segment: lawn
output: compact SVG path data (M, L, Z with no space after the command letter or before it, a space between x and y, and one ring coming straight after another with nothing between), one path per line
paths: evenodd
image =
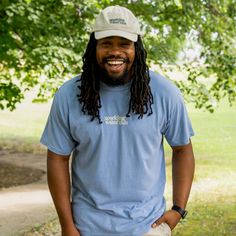
M212 114L199 110L194 109L192 105L188 105L189 114L195 131L195 135L192 139L196 161L196 169L193 186L188 206L189 213L188 217L177 226L173 233L174 236L221 236L225 235L230 236L236 235L236 151L235 145L236 141L236 106L230 108L226 101L223 101L217 110ZM49 104L31 104L29 99L22 103L15 112L0 111L0 149L13 149L16 151L21 151L36 152L41 150L38 141L46 121L50 106ZM47 235L45 232L49 230L54 230L54 232L59 230L57 223L53 222L49 222L45 226L34 228L30 235ZM171 178L171 166L167 164L167 182L166 195L168 207L171 205L171 190L170 186ZM166 147L167 163L170 162L170 149ZM16 144L21 143L21 145Z
M195 135L192 139L196 161L196 169L193 186L188 206L189 213L188 217L177 226L173 233L174 236L180 235L183 236L230 236L236 235L236 186L235 182L236 178L236 150L235 146L236 140L236 106L230 107L224 100L213 114L197 110L190 106L188 108L195 132ZM167 197L170 203L171 191L167 189ZM171 172L170 167L167 167L167 173Z
M30 93L26 94L26 98L23 103L19 104L17 107L17 109L12 112L5 110L4 111L0 110L0 149L13 149L14 151L27 152L37 152L41 150L38 144L40 135L44 127L50 108L50 103L46 104L36 104L31 102L34 95L31 91Z

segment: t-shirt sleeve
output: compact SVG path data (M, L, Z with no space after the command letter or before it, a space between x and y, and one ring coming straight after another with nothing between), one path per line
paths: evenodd
M69 111L68 102L66 96L63 96L60 92L60 91L55 94L50 112L46 125L41 138L40 141L43 145L47 146L49 150L57 154L62 155L70 155L74 148L76 144L76 143L73 139L70 132L69 117Z
M186 145L190 142L190 138L194 135L194 132L184 103L183 98L179 90L180 89L176 89L174 95L171 100L169 104L171 104L168 111L168 118L166 123L164 135L166 139L170 146L177 146Z

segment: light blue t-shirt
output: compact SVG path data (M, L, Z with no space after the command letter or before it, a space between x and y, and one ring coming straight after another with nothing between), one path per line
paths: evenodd
M138 115L125 116L128 110L130 95L130 83L123 86L111 87L101 83L100 96L102 105L100 112L102 124L95 120L91 122L91 117L83 114L77 96L79 92L78 85L78 77L69 80L61 87L55 95L50 114L41 141L51 151L61 155L67 155L72 153L72 207L75 224L80 231L82 236L140 236L149 231L152 223L165 212L165 200L163 196L165 185L165 162L163 146L164 136L171 146L187 145L193 132L180 91L172 82L150 71L151 80L150 84L154 100L153 108L153 114L149 116L145 115L142 119L138 119Z

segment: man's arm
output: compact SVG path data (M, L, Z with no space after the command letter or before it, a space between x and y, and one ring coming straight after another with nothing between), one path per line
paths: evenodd
M173 204L185 209L188 199L190 192L193 179L195 163L194 158L191 141L188 145L177 147L172 147L173 151L172 162L172 170L173 192Z
M195 164L191 141L186 145L182 146L172 147L172 170L173 192L173 205L177 205L183 209L186 207L191 188L192 183L193 179ZM166 222L170 227L172 229L175 227L181 218L181 216L176 210L170 210L166 212L165 211L164 215L153 224L153 228L164 222Z
M76 228L74 224L73 219L71 207L70 190L71 189L69 169L69 156L62 156L54 153L48 150L47 157L47 176L49 189L58 215L61 226L62 232L62 236L80 236L79 232Z

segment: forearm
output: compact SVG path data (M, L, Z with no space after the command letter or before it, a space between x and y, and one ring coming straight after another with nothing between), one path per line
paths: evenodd
M172 147L173 152L172 157L172 169L173 189L173 204L185 209L188 199L192 183L194 172L194 157L191 142L187 145L176 147ZM156 227L164 222L168 224L172 230L175 227L181 218L181 215L177 211L173 210L169 210L164 213L161 217L152 224L152 227Z
M74 227L73 219L72 215L70 197L70 186L69 163L69 157L65 157L59 156L49 151L48 150L47 165L47 172L48 184L51 195L53 199L54 204L57 211L60 222L62 228L69 227Z
M173 204L178 206L184 209L186 206L189 196L193 179L195 162L192 148L191 141L188 145L180 147L173 148L172 165L172 170L173 192Z

